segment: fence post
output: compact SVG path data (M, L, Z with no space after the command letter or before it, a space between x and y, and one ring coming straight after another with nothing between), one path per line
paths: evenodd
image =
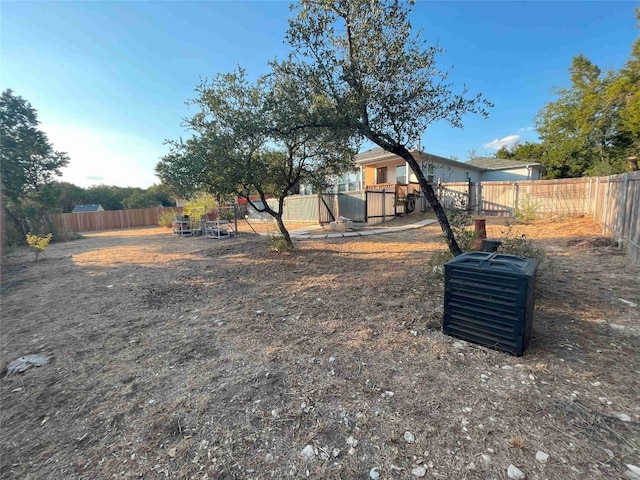
M513 182L513 190L512 194L513 198L513 207L512 214L516 213L518 209L518 184L515 182Z
M591 213L592 199L592 179L590 176L589 179L588 193L587 197L588 199L587 204L587 210L583 213L587 215Z
M607 224L608 210L609 205L610 189L611 177L607 177L607 183L605 191L605 200L604 205L603 218L602 223L603 221L602 235L606 235Z
M620 237L618 240L618 247L622 249L622 243L626 241L625 230L626 232L627 208L628 195L629 183L629 178L630 174L628 172L625 176L623 188L624 189L622 205L622 209L621 228Z
M368 223L368 193L370 193L366 190L365 189L364 196L364 222L367 223Z
M598 176L596 179L596 189L595 198L593 204L593 213L592 217L595 221L597 218L597 210L599 194L600 183L600 179Z

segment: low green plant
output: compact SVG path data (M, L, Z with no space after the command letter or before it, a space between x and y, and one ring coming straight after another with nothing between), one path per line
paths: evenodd
M530 196L522 196L518 201L515 207L514 216L519 222L524 224L528 224L534 221L539 218L538 213L540 206L540 202L536 201Z
M514 232L511 223L505 222L505 228L502 232L501 244L497 251L501 253L520 256L538 260L538 277L544 276L554 272L554 265L550 260L545 249L532 243L524 234L518 234Z
M233 206L230 206L226 207L220 207L218 210L218 215L220 219L224 220L228 220L230 221L235 219L236 218L235 207Z
M175 218L176 212L172 211L162 211L158 216L158 225L163 227L170 228L172 227L172 224Z
M269 247L272 251L280 253L290 253L292 250L291 246L289 246L282 235L278 233L270 233L268 239L269 237Z
M446 213L455 238L458 244L463 252L469 251L474 249L474 243L477 238L477 234L469 228L473 223L473 217L468 213L466 209L449 209ZM445 238L443 233L443 238Z
M51 233L44 236L40 236L32 234L30 232L26 234L26 240L30 248L35 251L35 261L37 262L40 254L44 252L47 248L53 236Z

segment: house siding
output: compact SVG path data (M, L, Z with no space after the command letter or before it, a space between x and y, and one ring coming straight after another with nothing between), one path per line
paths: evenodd
M529 168L525 167L516 168L499 170L488 170L481 173L481 181L513 181L534 180L538 180L541 178L540 173L540 169L536 167Z

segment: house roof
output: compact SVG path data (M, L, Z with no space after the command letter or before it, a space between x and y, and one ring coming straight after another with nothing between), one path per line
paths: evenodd
M447 158L416 150L410 150L414 157L419 162L428 161L446 165L455 166L468 170L474 170L479 172L490 170L502 170L516 168L540 166L540 163L532 161L524 161L484 157L477 157L466 162L461 162ZM385 161L393 160L395 158L400 159L400 157L386 151L379 146L356 155L355 160L356 165L367 165Z
M483 170L500 170L526 167L533 166L540 166L540 163L532 161L522 161L509 159L505 159L485 157L477 157L465 163L479 168Z
M365 165L377 163L383 161L387 161L395 159L402 160L399 156L386 151L379 147L357 154L355 160L356 165ZM479 171L483 170L482 168L472 165L436 155L416 150L410 150L416 160L420 163L424 161L454 166L469 170L469 169Z
M91 212L100 211L100 209L104 210L100 204L86 204L82 205L76 205L73 210L72 213L78 213Z

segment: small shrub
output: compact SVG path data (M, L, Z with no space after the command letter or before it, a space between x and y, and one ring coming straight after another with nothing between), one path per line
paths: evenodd
M35 252L36 259L34 260L37 262L40 254L44 252L48 246L53 236L51 233L50 233L45 236L40 236L27 233L26 236L26 240L28 244Z
M203 192L199 192L189 199L189 200L184 207L183 214L191 219L192 227L198 226L201 218L210 212L217 210L219 204L211 194Z
M513 232L513 227L507 222L505 225L506 229L502 231L503 238L501 239L502 243L498 250L501 253L531 258L538 260L537 276L540 277L553 273L554 269L554 265L550 260L544 248L535 245L522 234L519 235Z
M218 210L218 214L219 218L223 220L227 220L231 221L235 219L236 217L235 207L234 206L231 206L227 207L220 207Z
M287 244L283 236L279 233L269 233L269 247L272 251L280 253L290 253L292 250L291 246Z
M540 202L535 201L532 197L528 196L522 196L519 200L516 206L514 213L515 218L521 223L528 224L538 219L538 211L540 206Z
M452 230L455 238L459 246L463 252L469 251L474 249L474 243L477 237L476 233L468 228L473 224L473 217L464 209L451 209L446 212ZM442 237L446 240L446 235Z
M170 228L172 227L172 224L175 218L176 212L172 211L162 211L158 216L158 225L163 227Z

